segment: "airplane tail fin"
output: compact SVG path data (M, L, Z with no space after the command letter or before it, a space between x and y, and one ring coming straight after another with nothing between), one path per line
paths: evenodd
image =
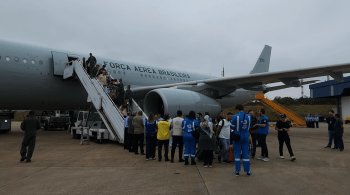
M265 46L255 65L253 69L254 70L251 70L250 74L253 74L267 72L269 71L269 67L271 54L271 47L267 45L265 45Z

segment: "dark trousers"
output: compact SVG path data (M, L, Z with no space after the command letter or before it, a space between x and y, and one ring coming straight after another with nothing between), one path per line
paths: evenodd
M335 144L334 148L342 150L344 149L344 145L342 137L343 136L343 132L335 132L334 135L334 140Z
M291 146L290 141L290 139L288 135L283 135L285 136L278 136L279 144L279 150L280 156L283 156L283 145L285 142L288 149L288 151L291 157L294 156Z
M173 140L171 152L171 157L174 158L175 152L177 145L178 143L179 145L179 160L182 159L183 149L184 142L183 141L183 136L173 136Z
M25 133L22 143L21 149L20 152L21 156L24 157L26 156L28 161L29 160L30 160L33 154L35 146L36 138L36 134L33 134L33 135L29 133ZM28 150L27 152L27 148L28 146Z
M134 151L133 148L134 150L133 146L134 138L134 134L132 134L128 133L128 146L129 152L133 152Z
M251 153L251 155L254 159L256 152L256 142L258 138L258 134L256 133L252 133L251 136L253 145Z
M213 151L211 150L204 150L202 154L203 155L204 165L212 165L213 157Z
M124 149L129 149L128 136L128 129L129 128L125 127L124 132Z
M328 132L329 142L327 146L330 147L332 146L332 144L334 137L334 131L332 131L328 130Z
M162 146L164 145L165 150L165 154L164 155L165 159L168 159L168 152L169 144L169 140L158 140L158 159L162 159Z
M316 128L319 128L319 124L317 120L315 123L316 123Z
M133 141L134 142L133 145L134 146L133 149L136 155L138 152L138 144L140 147L140 152L143 153L144 153L143 145L144 143L144 134L134 134Z
M268 135L263 134L259 134L259 144L261 147L261 156L269 158L268 157L268 151L266 141L266 136Z
M155 154L156 150L157 139L156 135L154 136L147 136L146 134L146 159L148 159L150 157L155 158Z

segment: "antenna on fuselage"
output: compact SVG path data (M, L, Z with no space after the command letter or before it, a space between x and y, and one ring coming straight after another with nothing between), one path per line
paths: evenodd
M224 62L223 65L223 70L221 75L224 77L225 73L224 72Z

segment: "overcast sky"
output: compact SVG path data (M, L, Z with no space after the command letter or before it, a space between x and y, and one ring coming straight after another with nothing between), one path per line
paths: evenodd
M121 60L194 72L221 76L223 64L225 65L225 77L244 75L248 74L255 64L265 44L272 46L272 52L269 72L350 62L350 36L349 13L350 1L344 0L289 0L258 0L254 1L238 0L223 0L217 1L207 0L190 1L174 0L170 1L160 0L137 1L101 0L97 1L85 0L78 1L68 0L53 1L49 0L13 0L2 2L0 16L0 39L10 40L83 53L92 53L96 56L101 56ZM300 98L301 94L300 88L292 88L274 92L270 92L266 95L272 98L276 96ZM309 96L309 88L305 85L305 95ZM324 82L325 77L319 79Z

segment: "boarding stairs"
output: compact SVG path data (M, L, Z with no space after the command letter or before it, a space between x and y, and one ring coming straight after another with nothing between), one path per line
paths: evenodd
M261 102L262 104L271 109L271 110L280 114L285 114L291 121L291 122L296 124L296 126L306 126L306 122L303 118L287 108L276 102L270 100L263 95L265 94L257 94L254 100L257 100Z
M71 61L73 65L66 65L64 72L63 78L68 79L74 77L74 72L75 72L80 81L88 95L88 101L91 101L94 106L101 117L109 132L110 139L116 141L120 143L124 143L124 117L119 109L114 103L108 94L103 87L98 81L98 80L94 78L90 78L86 71L82 65L82 61L74 60L76 61ZM133 104L141 110L134 100Z

